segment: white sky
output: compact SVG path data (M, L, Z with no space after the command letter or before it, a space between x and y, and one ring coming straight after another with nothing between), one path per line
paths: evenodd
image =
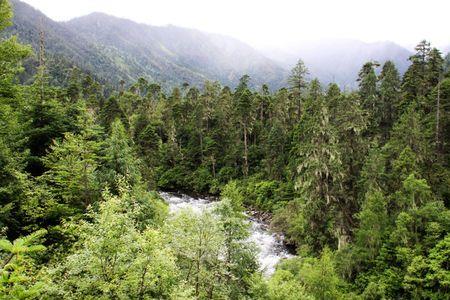
M24 0L28 3L37 8L54 20L62 21L97 11L153 25L163 25L170 24L233 36L256 47L280 47L306 40L314 40L328 38L350 38L369 42L389 40L410 47L425 38L438 47L450 45L450 0L284 0L82 0Z

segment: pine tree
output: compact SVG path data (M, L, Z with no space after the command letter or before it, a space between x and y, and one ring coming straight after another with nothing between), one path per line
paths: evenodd
M373 134L376 133L380 123L380 102L378 97L377 86L377 77L375 72L375 68L379 66L377 62L366 62L363 66L358 75L359 89L359 94L361 98L362 108L368 112L369 116L369 133Z
M236 114L238 118L238 121L242 129L242 133L244 141L243 166L243 172L244 176L248 176L249 170L249 165L248 150L250 141L249 140L249 135L252 129L254 119L253 112L254 107L253 104L253 96L251 91L249 90L248 85L250 78L248 75L244 75L240 80L239 84L236 89L234 97Z
M0 38L0 99L13 96L15 87L13 79L15 79L19 72L23 70L22 65L22 61L31 54L31 47L21 45L17 42L17 38L14 36L8 39ZM0 0L0 33L6 28L12 24L11 20L13 16L11 6L8 0Z
M305 109L299 124L295 131L294 142L294 147L292 151L292 158L297 164L297 172L296 185L305 202L303 214L306 240L316 252L331 240L332 233L330 228L331 211L337 200L340 189L340 183L343 174L341 157L339 151L337 133L330 123L330 116L318 80L313 80L310 86L309 95L305 104Z
M430 87L431 88L432 88L436 87L441 80L443 76L444 70L444 60L442 56L440 51L436 48L432 48L429 53L427 61L427 80Z
M103 172L108 183L109 188L117 192L117 180L124 177L128 183L132 186L141 182L140 162L134 150L132 141L128 135L122 123L118 118L111 125L111 131L109 137L105 140L106 147L104 150L104 155Z
M291 73L288 79L288 83L292 93L295 100L297 121L300 118L302 109L302 100L303 94L308 85L308 81L307 77L309 74L309 72L303 61L300 59L291 71Z
M85 111L79 119L81 130L80 134L66 133L62 142L54 141L53 145L50 147L51 151L44 159L45 165L49 170L43 175L43 179L49 183L51 183L50 187L54 190L55 195L62 197L65 203L77 208L85 208L99 199L101 188L98 176L100 164L101 132L99 127L95 125L93 117L89 112Z
M423 166L426 159L429 159L429 145L426 140L426 133L423 122L422 112L418 111L417 104L412 103L399 119L392 129L390 141L386 144L386 149L391 156L396 157L407 147L408 147L412 150L416 157L418 164Z
M358 247L359 253L358 252L359 258L370 264L374 264L374 259L378 256L379 251L383 244L389 223L389 219L387 209L387 201L380 190L375 189L367 192L361 210L358 214L359 226L356 232L355 241L356 247Z
M21 92L22 88L17 83L17 77L23 69L22 61L31 54L31 47L26 47L18 43L16 37L12 37L8 39L2 38L2 33L5 28L11 25L12 11L9 1L1 0L0 3L0 226L9 237L15 238L20 234L23 229L23 212L21 208L21 204L28 190L27 185L28 178L25 170L26 164L29 159L29 152L25 151L28 137L26 133L29 124L29 120L24 117L24 111L28 106Z
M409 58L411 62L410 66L405 73L403 77L402 88L405 93L405 101L408 101L403 105L406 107L413 101L414 101L417 97L419 101L423 101L422 99L429 91L430 86L429 85L427 75L427 62L429 57L430 51L430 43L425 40L423 40L415 47L416 53Z
M367 143L364 138L363 134L368 125L367 114L361 107L359 96L355 93L351 94L343 95L337 98L335 110L336 114L330 116L331 123L336 133L338 144L338 149L341 159L342 176L339 183L342 188L341 193L337 195L335 206L336 212L335 222L339 227L341 231L344 231L349 242L351 237L352 227L355 223L354 216L359 209L358 192L358 180L365 155L367 154ZM344 246L345 241L341 241L341 246ZM333 92L330 90L328 96Z
M381 114L381 119L380 126L382 130L383 139L386 140L389 138L389 133L398 116L400 108L401 92L401 83L399 74L397 69L392 61L388 61L383 65L381 73L379 77L380 85L380 99L382 107L380 112Z
M0 273L1 277L0 284L0 295L5 299L30 299L39 297L43 288L42 284L38 279L38 275L32 272L32 267L35 263L32 258L32 255L47 250L40 242L47 231L42 229L23 237L18 238L12 242L6 239L0 239L0 253L4 254L0 267Z

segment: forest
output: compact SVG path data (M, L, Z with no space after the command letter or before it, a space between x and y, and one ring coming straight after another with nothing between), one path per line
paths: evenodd
M341 90L337 84L324 85L312 78L301 59L291 71L286 87L273 91L266 84L254 90L249 76L243 75L235 89L208 80L200 87L183 84L168 91L159 84L142 78L129 85L123 82L117 88L76 67L59 70L66 80L51 78L43 40L38 54L12 36L0 40L0 299L252 299L275 300L318 299L450 299L450 58L424 40L417 44L408 69L402 76L393 62L370 61L361 66L356 90ZM245 212L250 209L270 214L270 230L283 236L296 255L281 262L269 278L259 271L254 244L246 242L249 234ZM172 215L157 191L179 191L193 195L211 195L221 200L212 212L196 213L187 210ZM12 10L8 0L0 0L0 32L12 24ZM20 82L24 66L32 56L40 63L31 82Z

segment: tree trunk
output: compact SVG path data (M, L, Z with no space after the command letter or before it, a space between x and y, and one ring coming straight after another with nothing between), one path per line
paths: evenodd
M216 161L214 156L212 156L212 166L213 178L216 178Z
M201 150L200 148L201 152L201 162L203 163L204 158L203 155L203 135L204 134L200 133L200 146Z
M440 131L440 83L439 81L437 88L438 88L437 93L436 112L436 133L435 140L437 152L440 153L440 139L439 135Z
M248 173L248 150L247 133L247 127L248 126L244 125L244 167L243 172L245 177L247 177Z

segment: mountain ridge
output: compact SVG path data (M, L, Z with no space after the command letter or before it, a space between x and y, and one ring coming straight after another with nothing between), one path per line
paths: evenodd
M12 27L8 30L8 34L17 34L23 43L31 44L37 53L39 46L39 28L44 28L45 33L46 55L67 61L66 66L75 65L86 71L117 85L122 79L129 84L141 77L160 83L167 88L187 82L192 85L201 85L207 80L213 81L217 80L225 85L236 86L240 77L244 74L249 74L255 87L267 82L274 88L281 87L287 72L276 63L265 57L249 46L233 38L221 35L205 33L197 30L171 26L160 27L139 23L97 12L64 22L56 22L47 17L40 11L21 1L12 0L15 14ZM234 52L225 52L227 45L232 45ZM236 51L245 53L246 57L237 55ZM183 43L176 42L184 39Z
M258 88L265 82L273 89L285 86L289 71L301 57L309 69L312 77L317 77L324 85L334 81L342 87L351 89L355 87L358 71L367 60L375 60L382 63L388 60L393 60L402 74L409 65L408 57L413 53L391 41L367 43L356 40L337 39L293 45L287 49L256 49L237 39L224 35L171 25L156 26L117 17L100 12L95 12L63 22L57 22L45 16L42 12L19 0L12 0L15 14L13 27L9 30L9 34L17 34L22 42L30 44L37 50L39 46L39 28L42 21L46 39L46 54L58 61L63 61L64 68L76 66L107 82L117 85L123 80L127 83L132 83L142 76L149 81L161 83L163 87L168 88L186 83L201 86L206 80L217 81L224 85L236 86L241 76L247 73L251 78L251 87Z
M275 86L283 80L285 72L281 67L257 52L249 46L231 37L203 32L195 29L188 29L171 25L167 26L153 26L115 17L100 13L97 13L77 18L64 23L69 27L80 32L85 39L95 39L103 45L116 48L120 56L125 58L131 54L143 64L152 64L156 70L162 62L173 62L177 67L184 68L198 74L202 74L205 78L216 79L227 85L236 85L239 79L243 74L247 73L259 84L266 82ZM185 77L184 81L189 82L190 77Z

